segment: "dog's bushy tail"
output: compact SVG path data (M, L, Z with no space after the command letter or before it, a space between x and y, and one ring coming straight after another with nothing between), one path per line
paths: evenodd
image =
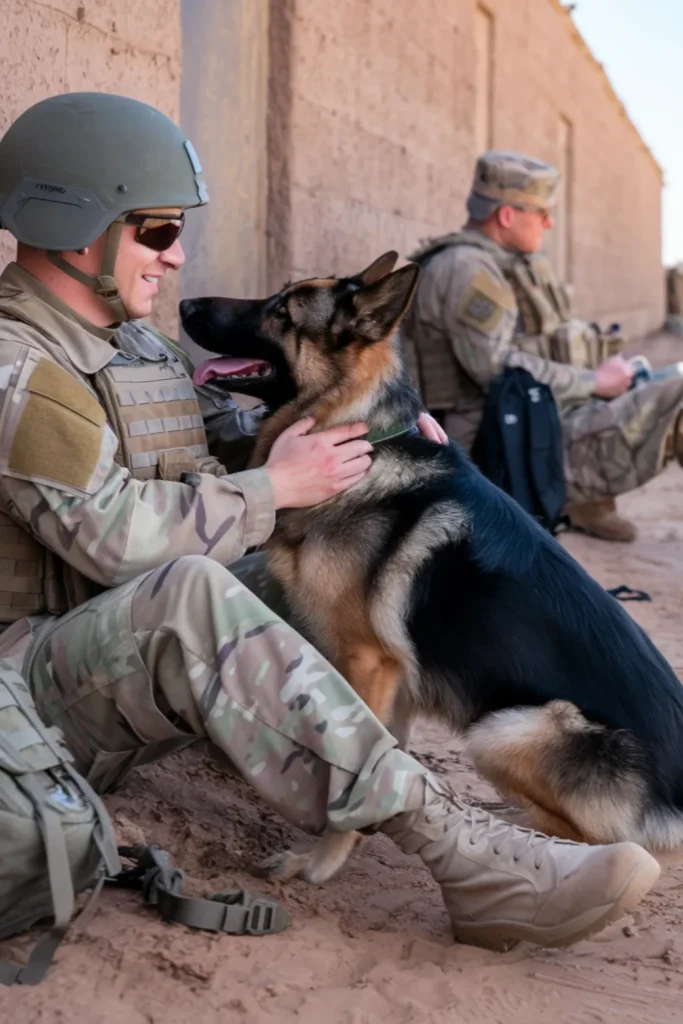
M666 852L674 850L683 846L683 810L655 805L646 809L640 827L640 834L634 837L634 841L643 846L651 852Z
M588 721L574 705L564 701L554 701L542 707L520 707L490 714L472 727L467 735L467 749L478 771L508 799L525 807L532 827L552 835L595 843L630 841L638 843L652 852L663 852L683 845L683 811L662 805L655 797L650 759L640 741L629 730L614 730Z

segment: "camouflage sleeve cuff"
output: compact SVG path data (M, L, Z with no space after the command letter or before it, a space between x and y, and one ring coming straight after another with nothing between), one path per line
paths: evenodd
M594 370L582 369L577 372L578 387L580 390L580 397L588 399L595 397L594 389L595 385L595 374Z
M580 369L564 363L560 364L548 361L547 366L548 371L546 380L541 372L536 376L543 382L549 384L559 402L566 402L570 403L587 401L594 397L595 375L594 371L587 369Z
M231 474L227 478L232 485L240 489L244 497L246 512L244 542L246 549L264 543L271 535L275 525L275 498L273 488L267 472L263 469L254 469Z

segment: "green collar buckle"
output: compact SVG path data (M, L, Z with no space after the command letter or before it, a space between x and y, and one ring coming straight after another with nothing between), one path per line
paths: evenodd
M415 423L413 422L407 425L395 424L384 430L370 430L366 436L366 440L374 446L382 443L405 435L419 433L418 429Z

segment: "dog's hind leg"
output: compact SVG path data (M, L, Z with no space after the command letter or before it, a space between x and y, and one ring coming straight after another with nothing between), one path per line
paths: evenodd
M396 738L399 749L406 751L411 731L416 715L416 705L406 686L402 685L397 692L393 709L389 722L385 723L392 735Z
M339 669L356 692L380 721L388 727L396 705L396 700L404 674L402 663L398 657L384 650L376 640L370 639L347 646L339 662Z
M644 754L635 737L624 731L611 730L588 721L574 705L563 701L554 701L542 707L517 708L491 714L472 727L467 736L467 749L478 771L505 796L525 808L528 826L558 837L594 843L604 843L629 840L641 842L641 825L647 794Z

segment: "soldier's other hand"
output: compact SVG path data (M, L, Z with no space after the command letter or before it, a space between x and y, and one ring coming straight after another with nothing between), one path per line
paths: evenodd
M449 442L448 436L436 419L424 410L417 419L417 426L421 434L427 439L436 443L445 444Z
M607 399L617 397L627 391L631 384L635 368L621 356L617 355L612 357L601 364L595 371L594 395Z
M373 464L371 458L372 445L360 437L370 429L365 423L334 427L312 434L308 433L314 425L313 417L306 417L286 429L275 442L265 465L274 490L276 508L300 508L313 506L342 492L361 480Z

